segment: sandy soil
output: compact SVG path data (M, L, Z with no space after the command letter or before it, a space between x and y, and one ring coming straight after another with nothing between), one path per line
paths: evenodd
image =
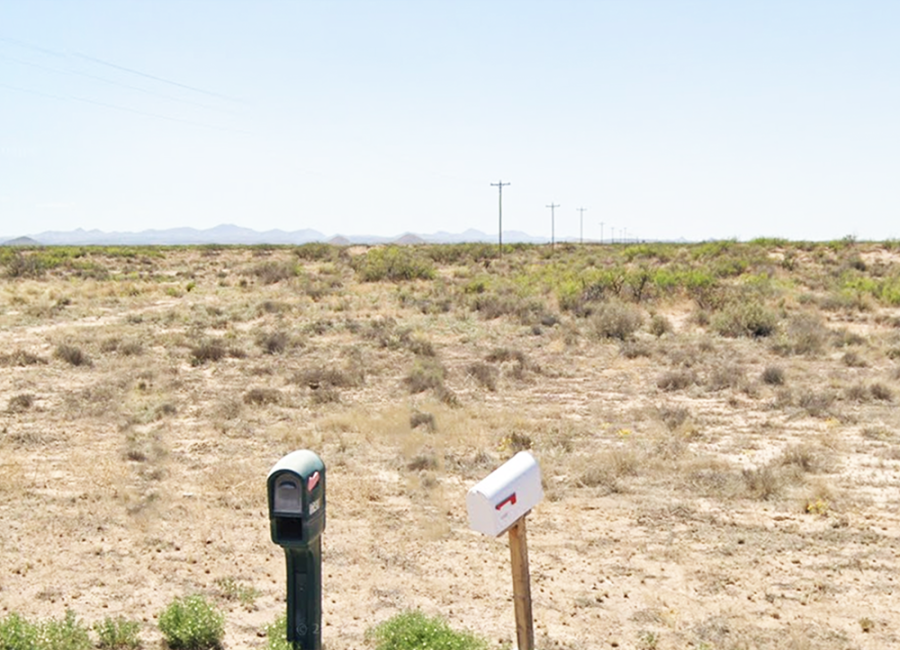
M319 452L328 470L328 523L324 538L324 642L330 650L365 648L365 630L404 609L418 608L485 635L498 648L515 644L509 551L505 538L486 538L468 529L465 491L519 449L529 447L541 463L547 497L527 519L534 613L539 648L890 648L900 646L900 427L897 363L884 352L897 335L896 314L887 310L825 313L829 331L862 332L859 342L813 355L778 356L769 341L715 337L690 319L691 305L677 301L656 307L669 315L676 330L659 338L639 332L644 352L630 359L620 344L577 334L574 316L538 329L509 318L487 320L462 307L430 311L399 295L427 296L432 285L359 284L350 272L308 264L311 277L338 274L343 284L313 299L299 279L266 285L244 272L259 263L258 252L170 252L145 264L160 276L150 280L89 280L52 276L36 280L2 280L0 295L0 616L14 611L30 617L59 617L69 608L88 623L119 615L142 621L147 647L160 643L155 618L173 597L202 592L227 612L226 649L263 648L263 629L285 608L284 556L270 539L264 489L267 470L284 454L300 447ZM405 379L428 356L408 341L430 341L459 405L446 404L434 390L411 394ZM497 388L488 391L467 369L500 346L522 351L529 365L496 361ZM329 396L310 386L311 371L338 368L348 380ZM220 360L192 363L192 349L208 338L234 348ZM661 374L687 368L697 374L682 390L660 388ZM54 355L62 343L80 348L93 362L77 367ZM276 331L289 337L284 349L268 355L258 337ZM883 400L853 394L852 387L877 383L888 391ZM766 384L759 377L772 364L784 369L784 386ZM415 411L433 414L436 430L410 426ZM834 395L820 410L803 395ZM848 366L848 349L862 361Z

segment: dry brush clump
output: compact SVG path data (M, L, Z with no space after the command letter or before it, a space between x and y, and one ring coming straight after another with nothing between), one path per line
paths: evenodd
M90 367L93 363L89 355L80 348L69 344L61 343L55 348L53 356L75 367L85 366Z
M640 329L644 321L644 316L642 310L634 305L617 301L610 301L597 304L593 312L588 318L588 332L597 339L616 339L624 341L633 337L636 331Z

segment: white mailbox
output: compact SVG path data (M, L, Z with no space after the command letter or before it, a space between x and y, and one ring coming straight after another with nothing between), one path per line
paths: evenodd
M543 499L543 493L539 464L529 452L521 451L469 490L466 501L470 527L479 532L493 536L499 536Z

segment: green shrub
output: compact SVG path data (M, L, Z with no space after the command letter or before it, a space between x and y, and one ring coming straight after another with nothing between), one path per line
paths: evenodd
M90 650L92 646L88 629L75 615L71 610L67 610L63 619L51 619L44 622L41 626L41 638L39 646L48 650Z
M714 315L711 322L712 328L720 335L733 338L742 337L767 337L774 333L777 325L777 316L758 301L752 300L740 302L733 302Z
M354 266L363 281L372 282L385 280L396 281L405 281L419 279L432 279L435 274L434 266L432 260L419 253L414 249L407 247L391 246L370 249L365 256L361 256L354 260Z
M167 646L173 650L205 650L221 648L224 634L224 616L201 595L193 595L183 598L176 598L159 616L159 627Z
M330 244L317 242L312 242L303 244L294 249L294 254L300 259L312 261L328 260L336 256L340 249Z
M489 646L486 640L471 633L454 631L446 621L438 617L429 617L419 611L407 611L394 616L366 633L367 640L375 645L375 650L486 650Z
M101 622L95 623L94 629L98 637L98 647L104 650L135 650L141 647L140 630L141 625L139 621L128 620L121 617L115 618L107 617Z
M266 638L266 650L293 650L293 645L286 640L287 632L287 628L286 615L282 614L272 623L266 626L265 630Z
M0 647L4 650L34 650L41 647L39 626L29 622L17 613L12 613L0 620Z

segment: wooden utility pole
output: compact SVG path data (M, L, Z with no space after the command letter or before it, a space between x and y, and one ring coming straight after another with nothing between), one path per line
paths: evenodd
M532 604L530 588L530 574L527 548L526 527L526 516L522 516L509 530L509 538L512 567L515 612L518 650L534 650L535 644L533 625Z
M498 257L502 259L502 188L511 184L512 183L503 183L502 180L497 183L491 183L491 186L497 186L499 191L499 222L498 245Z
M584 241L583 238L583 213L586 209L582 207L580 207L576 210L580 213L580 242L583 246Z
M544 206L551 209L551 246L555 248L555 208L560 206L559 204L551 203L550 205Z

